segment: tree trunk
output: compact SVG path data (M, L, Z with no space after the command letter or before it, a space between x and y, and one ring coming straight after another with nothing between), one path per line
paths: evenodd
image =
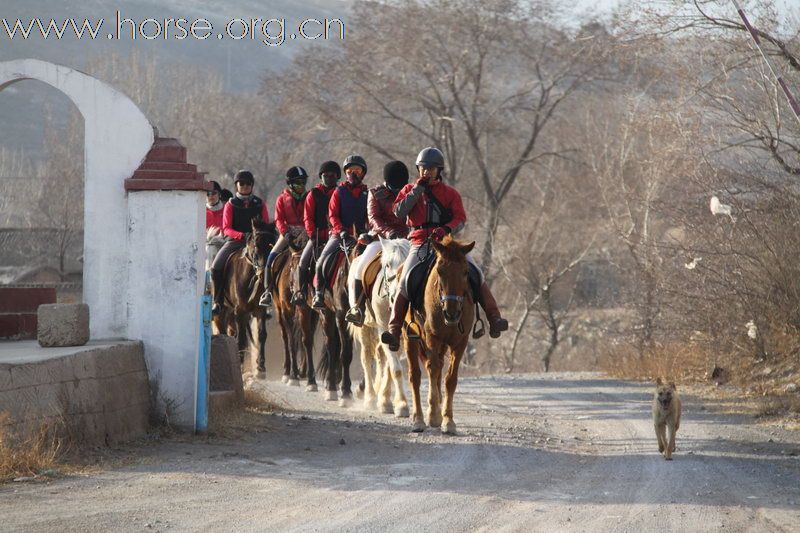
M500 218L499 207L495 206L490 206L488 216L488 224L481 255L481 267L487 283L491 286L494 278L493 265L493 260L494 244L498 228Z

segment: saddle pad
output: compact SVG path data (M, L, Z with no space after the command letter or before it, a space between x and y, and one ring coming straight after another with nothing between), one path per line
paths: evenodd
M372 290L375 285L382 268L381 261L382 252L379 251L375 258L364 267L362 275L362 282L365 296L369 299L371 298Z

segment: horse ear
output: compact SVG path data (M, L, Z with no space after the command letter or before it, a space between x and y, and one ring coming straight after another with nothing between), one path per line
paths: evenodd
M440 255L444 254L446 250L446 247L444 246L439 242L435 240L430 240L431 244L436 252Z
M465 255L472 251L476 243L477 242L473 241L470 243L462 246L461 249L462 251Z
M663 384L662 380L659 376L656 381L656 384L660 386L661 385Z
M386 249L386 248L385 244L389 241L386 239L385 239L380 235L378 235L379 240L382 249Z
M257 229L257 217L256 219L255 217L251 219L251 226L254 233Z
M671 380L668 384L668 385L672 390L676 390L676 386L674 382L672 381Z

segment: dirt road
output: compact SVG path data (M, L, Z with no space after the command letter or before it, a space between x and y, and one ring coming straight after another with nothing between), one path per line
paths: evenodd
M262 386L273 401L286 408L279 414L262 416L253 427L221 437L175 440L138 445L115 452L135 460L88 476L66 476L47 483L12 483L0 488L0 530L127 530L472 531L797 531L800 526L800 435L757 425L749 418L714 413L714 407L684 395L684 417L674 461L668 462L659 456L649 415L651 387L606 379L589 373L466 378L460 383L455 403L459 437L442 436L436 429L412 435L409 420L324 403L319 395L271 381Z

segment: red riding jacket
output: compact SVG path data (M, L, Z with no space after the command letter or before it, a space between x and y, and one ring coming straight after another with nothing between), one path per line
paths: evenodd
M449 213L440 213L434 202L430 201L423 185L416 183L406 185L399 193L394 203L394 214L399 218L405 218L407 224L411 229L408 238L413 244L423 244L431 232L438 227L447 227L453 234L462 229L466 221L466 216L461 197L457 190L435 179L429 186L430 192Z
M296 200L288 190L284 190L279 196L276 201L275 210L275 219L276 227L280 235L285 235L289 230L290 226L304 226L304 208L305 196Z
M206 212L206 229L212 226L218 227L221 232L223 225L223 217L224 205L223 208L213 211L207 207Z
M408 228L404 220L397 217L393 211L393 205L398 193L393 191L385 185L381 185L370 190L368 198L368 218L371 229L386 239L392 232L406 238L408 232Z
M327 240L329 231L328 210L330 199L336 187L327 188L321 183L314 187L306 196L304 206L304 225L309 238L313 239L316 236L319 242L323 242ZM317 206L316 196L318 196L325 201L324 205Z

